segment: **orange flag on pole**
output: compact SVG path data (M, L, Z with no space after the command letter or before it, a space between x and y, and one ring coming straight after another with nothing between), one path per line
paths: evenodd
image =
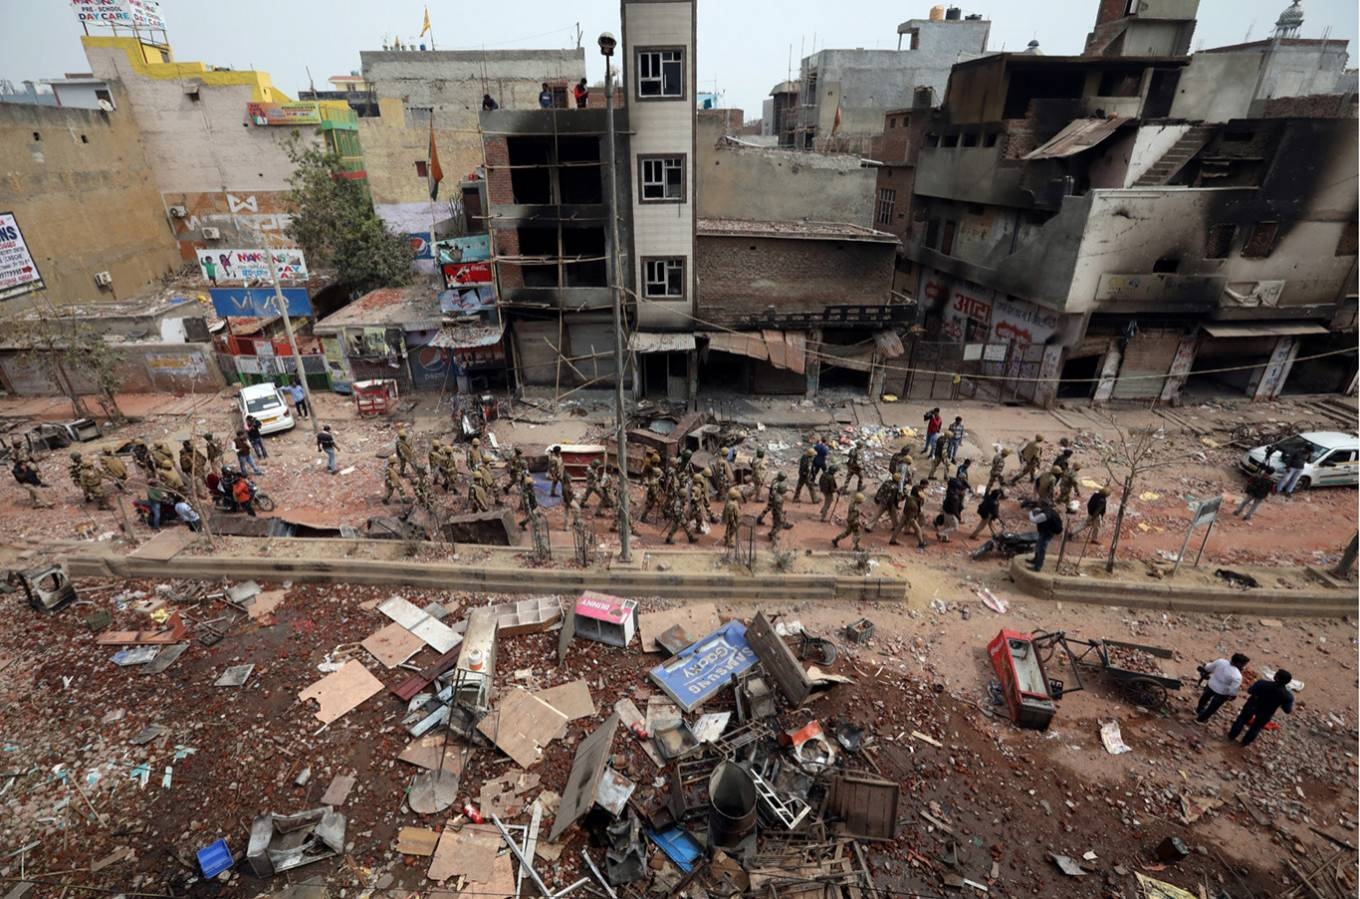
M438 157L432 119L431 117L427 170L427 176L431 201L437 199L439 185L443 178L443 174Z

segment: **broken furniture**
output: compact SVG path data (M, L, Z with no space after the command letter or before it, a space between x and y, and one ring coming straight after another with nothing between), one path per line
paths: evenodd
M344 851L346 820L344 815L328 807L322 807L292 815L262 814L252 825L247 853L247 859L255 876L266 878L285 871L340 854Z
M795 706L803 702L812 691L812 684L806 672L771 624L761 612L757 613L745 634L746 640L758 657L762 666L774 680L787 700ZM834 661L834 648L827 665ZM763 714L756 713L753 717L767 717ZM809 639L804 631L803 640Z
M842 772L831 777L826 795L825 808L840 820L844 835L863 840L893 840L896 836L901 787L897 783L865 774L853 772Z
M1003 629L987 646L987 652L999 680L1010 717L1017 726L1045 730L1050 724L1056 708L1036 642L1028 635Z
M637 621L636 611L637 601L633 599L624 599L592 591L585 591L578 597L573 610L575 635L620 648L626 648L631 642L636 631Z
M599 799L605 775L605 769L612 753L612 744L620 720L617 711L581 742L574 757L573 762L549 838L549 842L555 842L562 832L584 814Z
M497 637L497 615L492 607L482 607L472 611L469 615L457 663L454 668L450 680L453 687L452 700L454 704L480 717L490 708L495 672Z
M76 600L77 594L63 568L58 565L21 570L10 571L6 579L7 585L21 587L24 591L29 605L36 611L49 613L58 611Z
M394 379L376 379L351 382L351 388L355 403L356 412L359 417L386 415L395 406L398 396L398 385Z
M862 618L846 626L845 633L847 640L858 645L866 645L874 634L875 626L873 622L866 618Z
M738 717L743 721L756 721L774 716L777 710L773 692L763 676L749 673L735 679L735 692Z

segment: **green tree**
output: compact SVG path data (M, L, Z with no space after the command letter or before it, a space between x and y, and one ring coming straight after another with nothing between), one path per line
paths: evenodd
M343 177L345 171L339 154L317 144L303 144L295 137L287 149L295 168L290 180L289 202L292 220L287 233L306 253L311 267L332 270L338 283L354 292L361 293L383 287L404 285L411 280L412 252L406 239L390 231L374 210L364 181Z

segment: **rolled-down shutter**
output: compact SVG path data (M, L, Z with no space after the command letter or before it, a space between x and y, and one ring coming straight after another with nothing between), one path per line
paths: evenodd
M1113 395L1114 399L1127 399L1150 398L1160 395L1167 374L1174 359L1181 335L1175 331L1149 331L1140 333L1128 342L1118 380L1114 386Z

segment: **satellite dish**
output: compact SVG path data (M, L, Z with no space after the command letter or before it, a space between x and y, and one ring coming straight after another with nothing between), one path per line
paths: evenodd
M102 98L98 100L99 108L105 112L110 112L114 111L114 108L110 101Z

